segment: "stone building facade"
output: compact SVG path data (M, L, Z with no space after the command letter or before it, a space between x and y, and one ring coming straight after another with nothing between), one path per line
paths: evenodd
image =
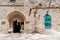
M26 2L23 0L17 0L14 2L9 1L11 0L0 0L0 32L2 33L6 33L14 31L13 30L13 23L15 19L21 21L19 22L25 23L21 25L21 31L24 32L30 32L30 33L36 30L36 31L41 32L43 32L45 29L44 21L44 17L46 14L48 10L47 8L45 9L41 8L43 9L38 9L36 15L36 17L34 17L34 13L36 10L36 9L32 9L30 16L29 15L30 11L30 7L27 7L24 3ZM51 20L52 26L51 24L52 28L50 29L53 29L57 31L60 31L60 9L56 8L55 9L53 8L51 9L49 9L49 13L47 14L51 15ZM40 3L40 7L47 7L48 5L49 4L43 1L41 5ZM54 5L56 7L60 5L58 3L57 5L58 1L56 4L54 4L54 1L51 6L53 7ZM39 5L35 5L38 6L39 8ZM34 8L36 6L32 7ZM35 24L36 22L36 26ZM40 0L38 0L38 1L39 1ZM41 1L40 2L41 4ZM28 3L28 2L27 1L27 3ZM31 5L30 4L30 6L31 6ZM36 28L36 29L35 30L35 28Z

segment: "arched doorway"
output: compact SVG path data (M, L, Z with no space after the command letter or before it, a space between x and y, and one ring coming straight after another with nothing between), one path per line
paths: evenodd
M21 13L17 11L15 11L13 12L8 15L9 27L9 28L13 30L8 32L10 33L13 32L14 34L15 32L18 33L18 31L23 32L24 30L24 26L25 16ZM18 22L15 22L16 21ZM18 24L19 24L19 25L18 26ZM17 30L18 29L20 30Z

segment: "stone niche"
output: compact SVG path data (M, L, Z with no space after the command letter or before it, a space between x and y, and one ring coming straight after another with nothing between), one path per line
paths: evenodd
M31 21L26 21L26 24L29 24L30 22Z
M3 21L2 20L1 25L5 25L6 23L7 22Z

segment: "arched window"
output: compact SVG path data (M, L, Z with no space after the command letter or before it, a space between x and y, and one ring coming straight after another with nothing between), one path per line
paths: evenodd
M10 0L10 2L15 2L17 0Z
M45 29L51 29L51 16L48 14L47 13L44 17L44 21Z

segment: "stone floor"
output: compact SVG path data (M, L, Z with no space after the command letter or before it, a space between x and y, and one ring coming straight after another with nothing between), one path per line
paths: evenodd
M15 33L17 34L7 34L7 37L5 33L5 36L1 37L0 36L0 40L60 40L60 36L58 35L42 35L38 33L36 34L27 34L25 33L19 34ZM2 35L1 34L1 36L2 36Z
M0 34L0 40L60 40L60 32L55 32L53 30L48 30L46 31L48 34L39 34L39 33L10 33L10 34ZM53 32L52 31L53 31ZM49 33L48 32L49 32ZM51 33L52 32L52 33Z

